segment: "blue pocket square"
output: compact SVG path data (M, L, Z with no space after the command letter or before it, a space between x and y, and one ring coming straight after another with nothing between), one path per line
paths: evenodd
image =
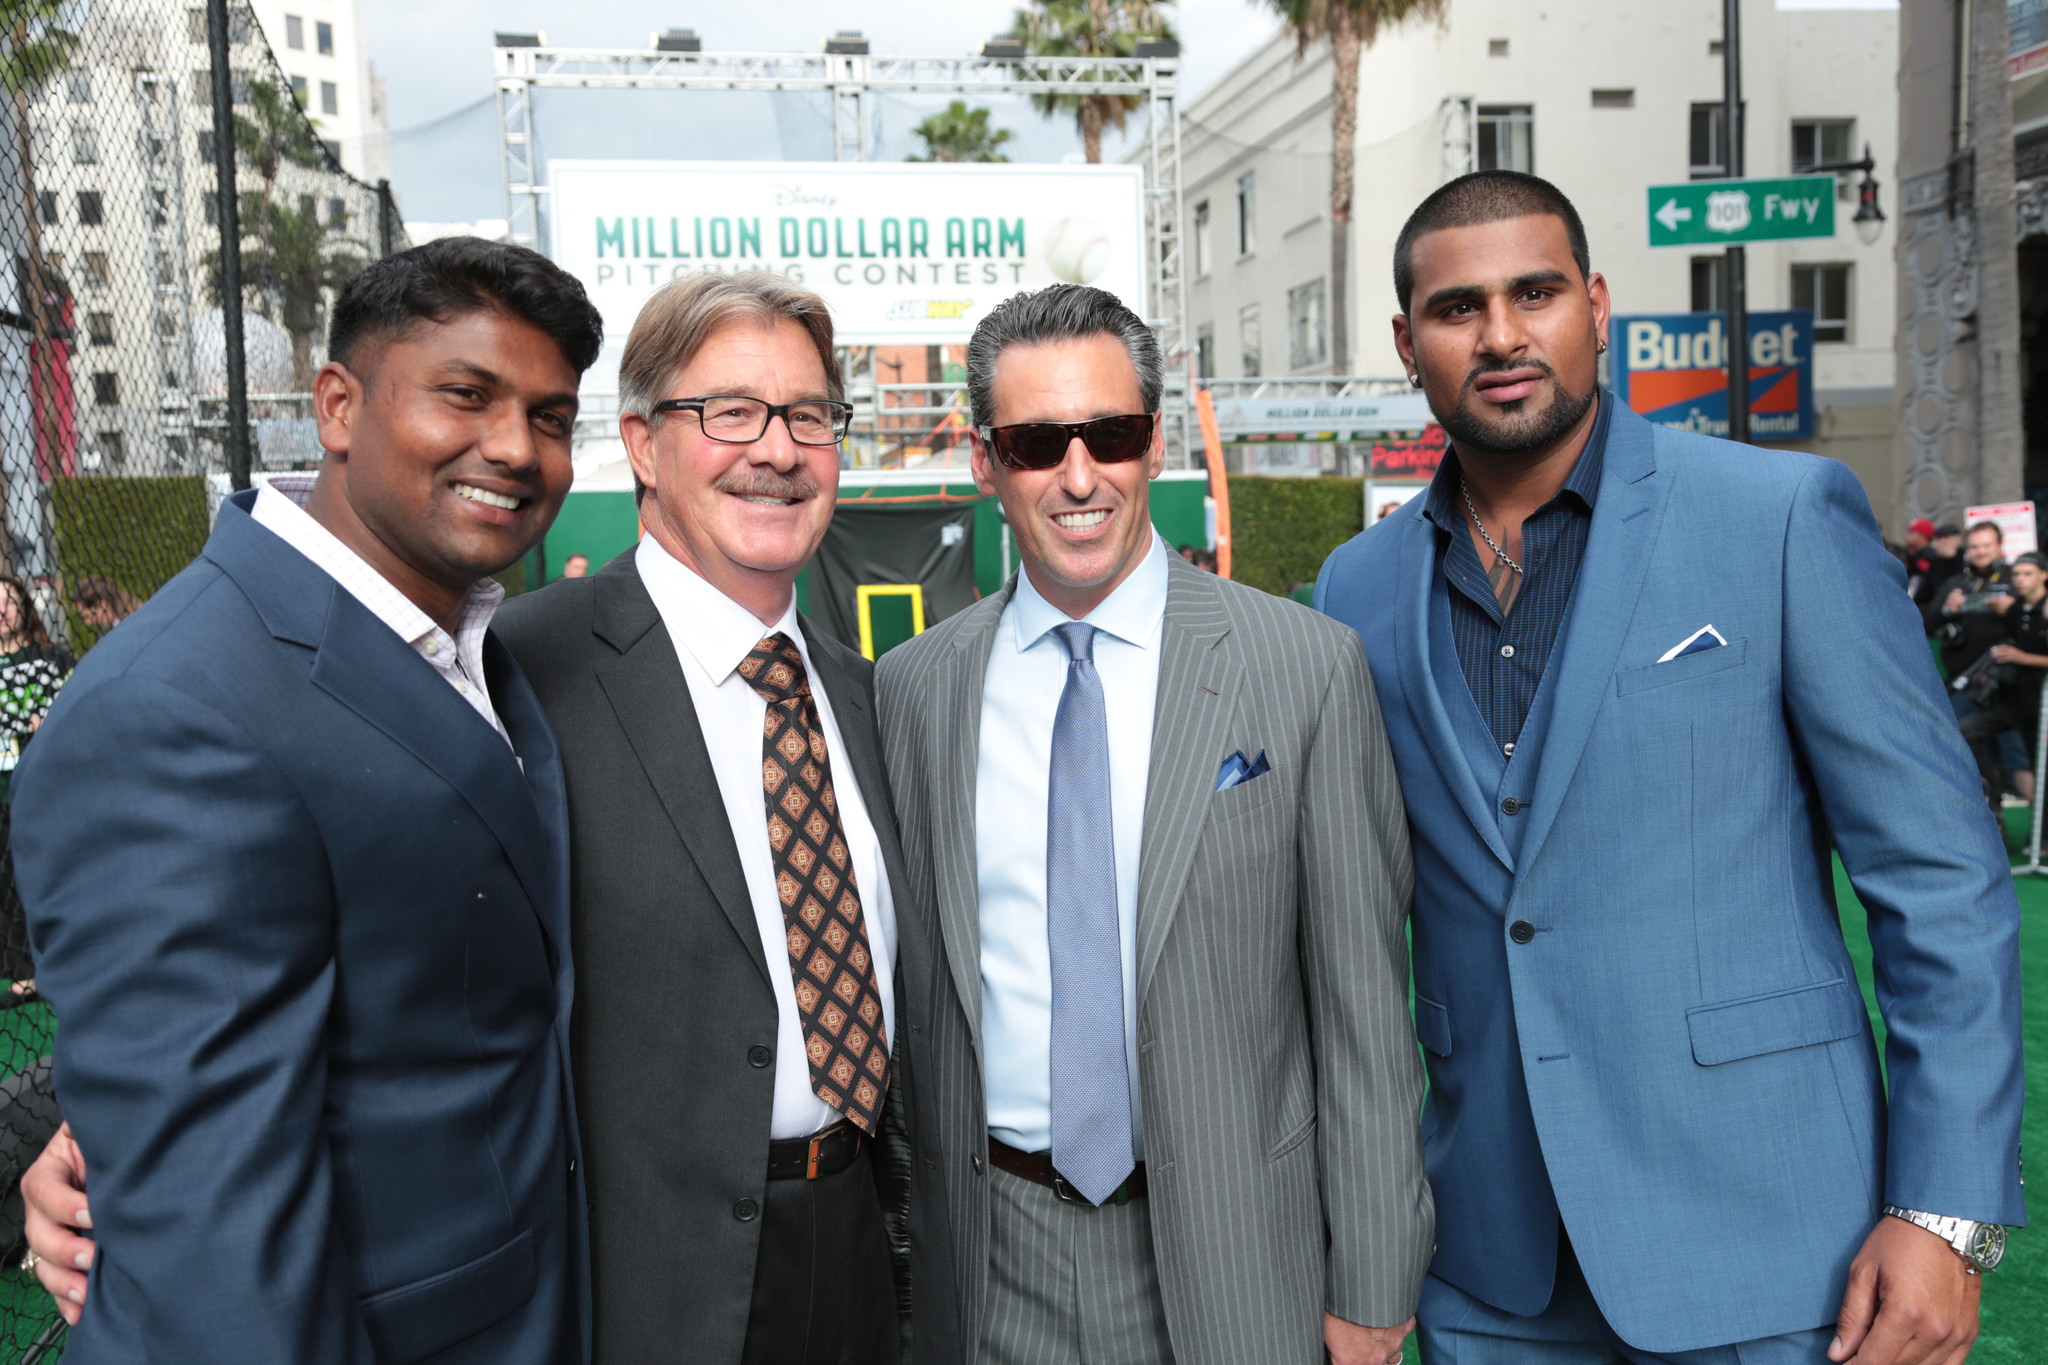
M1220 792L1258 777L1271 771L1265 753L1261 748L1256 758L1248 762L1241 750L1235 751L1221 765L1214 790Z

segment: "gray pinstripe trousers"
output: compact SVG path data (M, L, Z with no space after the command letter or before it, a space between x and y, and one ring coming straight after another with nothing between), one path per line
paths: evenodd
M979 1361L984 1365L1171 1365L1172 1356L1146 1201L1094 1209L1061 1201L1052 1191L993 1166L988 1169L991 1224L990 1260Z

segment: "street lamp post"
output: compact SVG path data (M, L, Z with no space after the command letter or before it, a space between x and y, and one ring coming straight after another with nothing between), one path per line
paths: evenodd
M1726 280L1728 438L1745 443L1749 438L1748 337L1745 248L1731 244L1724 252L1724 272ZM1744 131L1742 121L1740 42L1740 0L1724 0L1724 95L1725 175L1733 181L1743 176Z
M1858 190L1859 203L1852 220L1859 239L1865 246L1874 245L1882 233L1885 217L1879 204L1879 185L1874 176L1875 162L1867 142L1863 157L1855 161L1821 164L1808 168L1809 173L1817 174L1834 172L1857 171L1864 174Z

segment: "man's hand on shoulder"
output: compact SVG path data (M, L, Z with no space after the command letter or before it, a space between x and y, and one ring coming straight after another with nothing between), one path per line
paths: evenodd
M1399 1365L1403 1355L1403 1342L1414 1326L1413 1319L1391 1328L1375 1328L1358 1325L1325 1313L1324 1337L1330 1365Z
M92 1224L85 1193L86 1175L84 1159L66 1122L22 1177L21 1188L25 1210L25 1234L32 1252L41 1259L34 1265L37 1278L54 1299L66 1322L75 1327L81 1316L95 1244L74 1229L90 1230Z
M1851 1266L1848 1287L1838 1319L1836 1339L1828 1350L1829 1361L1859 1365L1961 1365L1977 1336L1982 1277L1969 1274L1957 1252L1935 1234L1893 1216L1881 1217Z

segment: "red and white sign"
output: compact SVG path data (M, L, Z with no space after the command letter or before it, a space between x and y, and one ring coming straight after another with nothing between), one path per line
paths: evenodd
M2020 555L2038 550L2035 504L2030 501L2008 504L1987 505L1967 508L1964 515L1965 527L1988 521L1998 524L2003 534L2003 556L2008 562Z

